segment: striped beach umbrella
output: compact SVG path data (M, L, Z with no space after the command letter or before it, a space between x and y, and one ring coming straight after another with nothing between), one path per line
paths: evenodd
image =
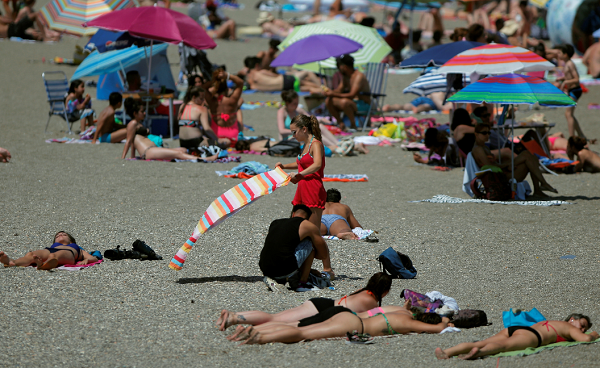
M437 72L445 74L450 73L456 73L469 74L476 73L480 75L501 74L520 72L527 72L551 70L555 68L553 64L536 54L526 49L520 47L493 43L487 45L476 47L462 52L446 62Z
M504 74L506 75L493 76L485 78L466 87L448 99L448 101L460 103L475 103L480 104L484 102L489 103L506 105L515 104L533 104L537 103L543 106L560 107L567 107L576 105L576 102L559 89L550 83L542 79L536 77L516 74Z
M432 93L437 92L446 92L447 86L447 81L446 76L440 74L428 73L419 77L403 90L404 94L411 93L415 94L419 96L426 96ZM470 83L470 78L467 76L463 76L463 85ZM455 91L452 88L451 91Z
M295 27L293 32L285 38L279 46L279 50L284 50L293 43L310 36L322 34L334 34L348 38L357 42L364 47L351 54L355 61L355 65L361 65L373 62L379 62L391 52L391 48L377 32L374 28L367 27L337 20L322 22ZM315 62L296 66L305 70L319 71L319 64ZM320 62L320 66L326 68L336 68L335 58L330 58Z
M69 34L81 36L90 36L96 33L97 28L83 28L82 23L92 20L99 16L110 12L116 10L135 7L139 5L137 0L52 0L41 9L41 21L50 28L57 31L62 31Z
M201 218L192 235L183 245L175 255L170 262L169 267L174 270L178 271L182 269L184 263L189 253L200 236L237 213L246 206L258 199L271 193L278 188L290 184L289 176L280 167L262 174L257 175L241 183L229 190L212 202Z

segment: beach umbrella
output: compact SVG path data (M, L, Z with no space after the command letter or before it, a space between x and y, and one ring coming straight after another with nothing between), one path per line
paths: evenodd
M441 66L453 57L464 51L480 46L484 45L483 43L468 41L458 41L432 47L413 56L401 62L400 67L407 68L423 68L431 66L435 66L439 67Z
M333 34L322 34L318 35L313 35L299 40L293 43L283 50L276 59L269 65L273 67L284 66L292 66L296 64L305 64L313 62L319 62L326 59L352 53L362 48L361 44L348 38Z
M600 29L599 29L595 31L592 35L594 38L600 38Z
M528 50L520 47L493 43L466 50L460 53L449 60L437 71L442 74L453 73L471 74L476 73L480 75L501 74L520 72L545 71L554 69L555 65L536 54Z
M432 93L437 92L447 92L447 80L445 76L441 74L430 72L419 77L403 90L403 93L411 93L415 94L419 96L426 96ZM470 83L470 78L467 76L463 76L463 85ZM452 88L451 91L455 91Z
M509 105L522 104L527 104L531 105L537 103L542 106L559 107L566 107L575 106L576 102L559 89L550 83L542 79L536 77L516 74L510 74L491 76L478 81L466 87L448 99L448 101L460 103L475 103L479 104L483 103L500 104L504 106L504 111L501 120L502 122ZM511 155L512 175L512 185L514 185L514 155ZM514 136L514 124L515 118L511 119L511 135ZM511 138L511 149L514 153L514 142Z
M275 169L262 174L257 175L239 184L229 190L212 202L201 218L194 230L192 236L187 240L170 261L169 266L172 269L177 271L182 269L184 263L189 253L200 236L221 223L258 199L272 193L275 190L280 187L287 186L290 182L288 174L279 167Z
M91 52L97 50L101 53L108 51L121 50L135 45L139 47L150 46L153 41L146 39L136 37L131 35L127 32L116 32L99 29L97 33L92 37L86 45L85 48ZM158 41L154 41L155 45Z
M117 10L129 8L134 8L139 5L137 0L52 0L40 9L40 21L48 27L57 31L62 31L69 34L80 36L90 36L96 33L97 28L86 28L82 26L82 23L92 20L104 14Z
M348 38L357 42L363 46L361 49L351 54L355 61L355 65L361 65L373 62L381 62L392 50L382 37L378 34L376 29L338 20L332 20L323 22L316 23L295 27L293 32L284 39L279 46L279 50L284 50L292 44L300 40L313 35L321 35L330 34L342 36ZM319 72L319 64L315 62L297 65L297 68ZM320 67L332 68L336 68L335 58L329 58L320 62Z
M529 0L528 2L533 5L537 7L542 9L545 8L549 0Z

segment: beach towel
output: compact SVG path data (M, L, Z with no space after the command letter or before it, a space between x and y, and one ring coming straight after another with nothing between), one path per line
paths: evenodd
M558 206L564 204L573 204L565 201L558 200L538 201L494 201L482 199L465 199L461 198L451 197L447 195L435 195L433 198L429 199L413 201L409 201L409 203L429 202L430 203L456 204L467 203L486 203L493 204L512 205L535 206L541 206L545 207L554 206Z
M60 138L48 139L44 141L47 143L56 143L77 144L91 144L92 140L63 137L64 138ZM100 140L97 140L96 144L100 144Z
M247 89L243 91L243 94L250 94L259 93L270 94L279 95L283 92L281 91L260 91L251 89ZM310 95L310 92L304 92L300 91L302 92L297 92L298 96L305 96Z
M591 342L566 341L550 344L536 348L530 347L523 350L504 352L493 355L490 357L516 357L514 356L521 357L536 354L544 350L550 350L559 347L569 347L578 345L583 344L590 344L600 342L600 338L596 340Z
M247 101L249 102L244 102L241 107L242 110L254 110L263 107L270 107L277 108L277 109L283 106L282 102L278 101Z
M279 166L275 169L270 171L253 177L237 185L214 200L204 213L193 231L193 233L174 256L170 262L169 267L174 270L181 270L186 259L189 253L200 236L201 235L220 224L228 218L234 215L246 206L263 197L271 193L279 187L287 186L290 181L289 177Z
M129 158L125 160L142 161L150 162L148 161L171 162L182 162L205 163L222 163L237 162L241 162L241 156L226 156L228 157L219 158L213 161L206 161L200 158L193 160L172 159L170 160L156 160L142 159L141 157Z
M325 182L368 182L368 176L364 174L325 174L322 180ZM223 176L229 178L248 179L255 176L244 172L238 172L238 173L227 171L214 171L219 176Z
M94 266L99 264L103 262L103 259L101 259L97 261L92 263L89 263L85 265L64 265L62 266L56 268L62 270L74 271L78 271L84 268L86 268Z
M368 230L358 227L353 229L352 230L353 233L358 236L359 240L365 239L375 232L372 230ZM338 237L330 235L326 235L322 238L329 240L341 240Z

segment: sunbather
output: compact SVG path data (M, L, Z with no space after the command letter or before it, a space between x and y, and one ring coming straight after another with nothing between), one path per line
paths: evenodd
M35 266L40 270L49 270L64 265L84 265L98 261L98 259L87 252L77 245L75 239L69 234L63 231L59 231L53 238L53 244L49 247L39 250L29 252L24 256L15 260L11 259L2 251L0 251L0 262L6 267L22 266L21 267Z
M385 112L401 110L411 111L416 114L417 113L433 110L444 111L448 111L452 109L452 102L443 103L445 95L445 92L435 92L425 96L419 97L415 99L409 103L403 104L387 104L382 107L382 111Z
M217 4L212 0L208 0L205 4L208 19L210 23L207 29L207 33L213 38L235 40L236 38L236 23L231 19L227 17L217 8Z
M44 26L39 19L39 13L33 9L36 1L34 0L24 0L23 3L24 6L20 9L13 23L8 23L0 21L0 38L7 37L19 37L24 39L28 39L40 41L59 41L61 34Z
M515 326L503 329L501 332L487 339L472 343L463 343L448 349L443 350L440 348L435 348L435 354L438 359L446 359L458 355L460 359L473 359L502 352L521 350L528 348L534 348L558 342L567 341L575 341L588 342L596 340L599 336L597 332L585 333L592 325L590 318L580 314L573 314L563 321L549 321L539 322L531 326Z
M69 121L72 121L80 119L80 129L82 133L87 127L94 125L93 116L94 111L91 108L91 98L88 93L84 98L85 88L85 83L81 80L77 79L72 81L65 101Z
M357 315L349 309L339 306L328 309L316 316L310 317L299 322L298 327L280 324L275 324L268 326L249 327L237 336L236 340L245 340L242 344L263 344L271 342L293 343L308 339L319 339L345 336L349 332L377 336L415 333L439 333L448 326L449 318L443 318L434 313L423 313L415 307L408 311L405 307L393 307L393 311L386 310L386 307L376 308L360 315ZM409 305L408 301L405 306Z
M539 160L527 150L523 150L518 156L514 158L514 177L518 183L523 181L529 172L533 183L534 189L534 196L539 197L549 197L542 191L550 191L558 194L558 191L549 184L544 178L539 167ZM478 124L475 128L475 145L472 151L473 157L480 169L487 165L492 166L499 167L510 180L511 160L502 160L502 163L498 163L492 151L484 144L488 141L491 127L486 124Z
M321 93L320 82L318 78L315 74L309 71L290 71L291 74L281 75L268 70L261 69L261 59L254 57L248 57L243 61L248 70L246 77L246 81L249 85L251 89L264 92L291 90L315 93Z
M261 59L261 69L266 69L275 72L276 70L270 66L271 62L276 58L279 51L278 46L282 42L276 39L271 39L269 42L269 46L268 50L264 51L260 51L256 56Z
M600 172L600 156L587 148L587 142L585 138L573 136L568 139L567 154L572 160L576 155L579 162L575 167L573 171L578 172L583 171L592 173L596 173Z
M352 211L349 206L340 203L341 197L341 193L336 189L332 188L327 190L327 197L324 210L321 219L321 225L320 229L322 235L331 235L346 240L355 240L360 238L351 231L355 228L361 228L361 226L354 216Z
M180 146L189 149L193 150L202 145L212 145L217 143L218 138L212 129L209 122L210 121L209 112L205 104L205 91L202 87L196 86L192 86L187 92L178 114L179 128ZM193 79L199 79L198 75Z
M223 310L216 324L220 331L225 331L229 326L240 324L259 325L271 322L297 322L301 319L315 315L333 306L343 306L357 313L364 312L381 305L381 301L389 292L392 282L391 276L383 272L379 272L371 276L365 288L360 289L351 294L347 295L335 300L326 298L312 298L297 307L274 314L258 311L234 312Z
M293 25L286 21L281 19L276 19L271 13L264 11L259 13L259 17L257 19L258 26L262 28L263 34L270 37L274 37L272 36L283 38L287 37L289 33L294 29Z
M8 150L1 147L0 148L0 162L7 163L9 162L12 157L9 151Z
M92 142L94 145L98 139L102 143L116 143L120 142L127 137L127 129L121 125L116 124L114 116L117 109L121 108L123 99L121 94L117 92L114 92L109 95L109 105L99 114L96 129Z

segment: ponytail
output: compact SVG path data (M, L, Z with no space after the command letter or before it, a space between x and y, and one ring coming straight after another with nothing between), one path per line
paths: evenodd
M314 116L310 116L310 120L311 128L310 127L311 132L313 135L317 140L322 142L322 139L320 127L319 123L316 117Z
M291 121L290 125L293 124L297 126L298 128L307 127L308 132L314 136L317 140L322 142L321 132L318 120L315 116L309 116L301 114L297 114Z
M374 295L378 302L380 306L384 294L389 292L391 288L392 284L392 277L384 272L378 272L373 275L369 280L365 288L358 290L350 295L358 294L363 291L368 291Z

